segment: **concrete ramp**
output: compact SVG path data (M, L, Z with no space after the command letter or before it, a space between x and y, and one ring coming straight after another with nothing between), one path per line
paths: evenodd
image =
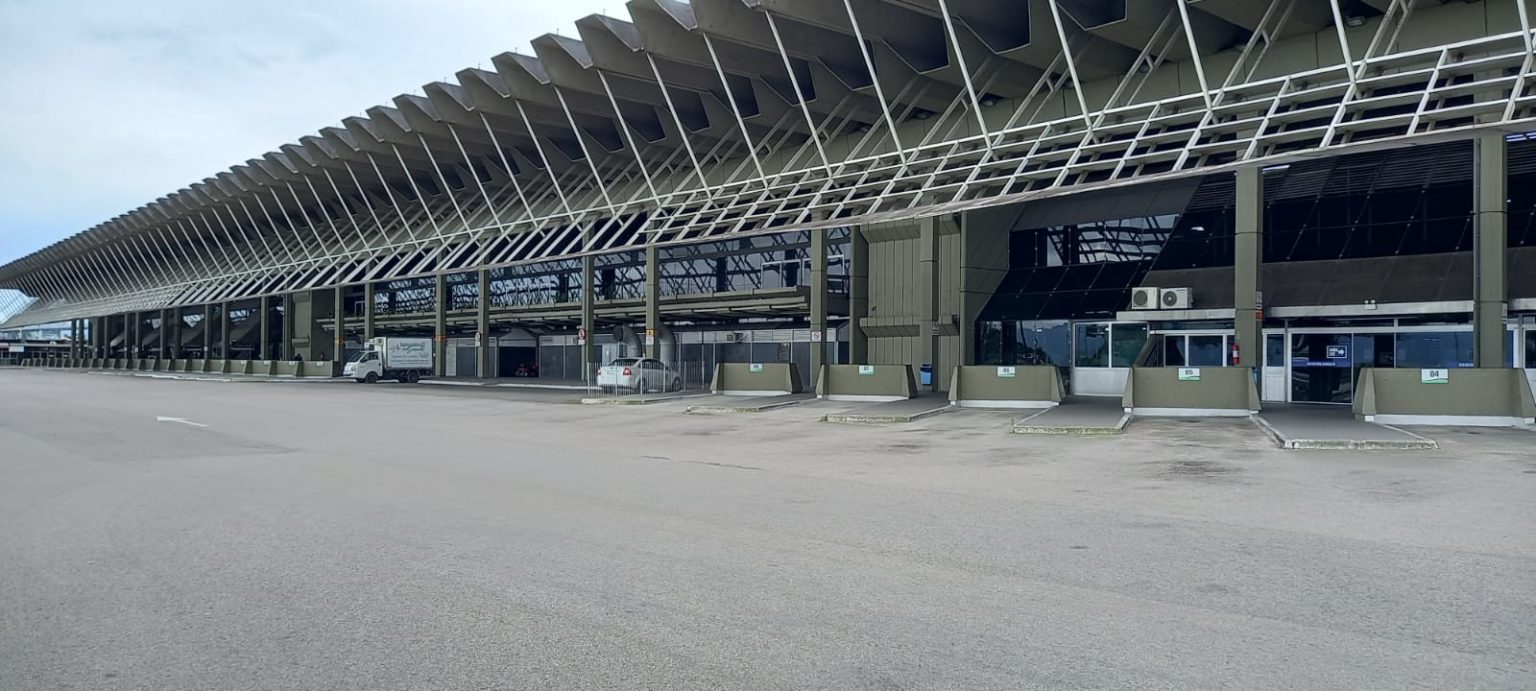
M1350 409L1340 405L1316 404L1271 404L1254 420L1282 449L1337 450L1410 450L1439 448L1434 441L1394 427L1369 422L1356 418Z
M817 397L833 401L887 403L913 398L917 391L910 365L824 365L819 374L816 389Z
M1060 404L1063 394L1059 372L1055 366L962 366L954 368L950 386L950 400L957 406L967 408L1023 409L1049 408Z
M945 397L938 395L927 395L872 404L851 409L827 414L822 418L822 422L843 423L905 423L950 411L954 408Z
M690 414L708 415L747 414L766 412L815 400L814 395L809 393L795 393L797 394L744 396L736 395L714 395L702 398L699 402L687 408L684 412Z
M1399 425L1429 425L1507 427L1529 427L1536 424L1536 402L1523 370L1508 368L1457 368L1443 369L1363 368L1359 375L1352 412L1363 421Z
M1097 436L1122 434L1131 416L1125 411L1119 397L1079 396L1065 398L1060 405L1045 410L1016 420L1012 427L1011 433L1071 436Z

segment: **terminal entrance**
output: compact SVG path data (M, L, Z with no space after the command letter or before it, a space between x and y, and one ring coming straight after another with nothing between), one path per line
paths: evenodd
M1266 329L1261 395L1264 401L1301 403L1352 404L1356 386L1361 368L1464 368L1473 366L1473 335L1468 325L1403 325L1375 327L1331 327L1292 329ZM1520 358L1514 346L1519 345L1517 330L1510 329L1511 347L1505 367L1532 366L1528 358Z

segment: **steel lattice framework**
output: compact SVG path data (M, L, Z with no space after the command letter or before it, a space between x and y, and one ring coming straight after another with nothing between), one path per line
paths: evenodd
M436 83L208 179L0 268L0 283L37 299L7 324L27 324L236 300L342 285L402 279L747 234L830 227L954 212L1101 187L1427 140L1468 137L1477 129L1527 130L1536 115L1532 30L1527 0L1498 0L1446 5L1435 0L786 0L631 0L628 21L597 15L577 21L580 39L549 34L533 40L534 56L505 53L492 58L495 70L466 69L451 83Z

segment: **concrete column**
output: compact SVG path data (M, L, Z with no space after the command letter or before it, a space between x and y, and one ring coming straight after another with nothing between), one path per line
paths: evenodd
M868 240L860 227L850 227L849 262L849 336L850 341L849 364L868 364L868 339L862 329L862 320L868 317L869 307L869 249Z
M596 373L596 369L600 364L598 360L599 354L595 341L595 304L596 294L594 257L590 255L581 257L581 328L586 337L580 343L581 359L583 366L582 379L591 382Z
M231 359L230 321L229 317L230 303L226 302L219 304L218 335L218 359L225 360Z
M157 356L160 360L169 358L171 334L172 328L171 310L163 309L159 313L160 321L160 325L158 331Z
M490 306L490 271L482 268L478 273L477 332L479 334L477 371L480 377L485 378L492 377L491 366L493 349L491 343Z
M934 377L932 386L919 388L931 391L938 389L940 364L937 360L939 351L938 340L939 264L939 217L928 217L920 220L918 280L919 286L919 333L917 353L917 362L913 363L914 373L923 364L930 364L933 368Z
M364 311L363 336L366 341L371 341L375 336L376 307L375 306L375 283L369 282L364 285Z
M448 289L446 274L438 274L435 278L435 292L434 296L435 306L435 334L434 338L435 348L435 363L434 370L437 377L446 376L447 334Z
M345 292L345 287L337 286L333 291L333 324L334 332L331 361L338 366L345 361L346 325Z
M660 340L659 335L661 326L659 313L660 285L660 269L659 248L650 244L645 251L646 274L645 293L645 322L646 332L644 340L644 351L647 357L660 358Z
M169 357L173 359L179 359L183 357L182 348L183 326L184 326L182 309L178 307L170 310L171 320L171 331L170 329L171 340L169 346Z
M1261 168L1253 166L1239 169L1236 173L1234 259L1234 299L1235 341L1241 357L1241 366L1255 367L1263 353L1261 311L1259 307L1259 292L1261 288L1263 217L1263 178Z
M280 356L283 360L291 360L296 351L294 343L295 335L295 301L293 295L286 295L281 298L284 302L284 308L282 330L283 351Z
M203 318L202 322L203 330L202 337L203 335L203 359L213 359L213 332L215 325L213 318L213 308L211 304L205 304L203 307Z
M1500 368L1505 366L1508 344L1505 324L1507 313L1507 183L1506 142L1502 133L1494 132L1477 137L1474 143L1474 305L1473 319L1474 341L1474 366L1481 368Z
M810 369L812 380L819 376L822 367L827 361L827 343L825 335L827 329L828 311L827 249L826 230L817 229L810 231L810 293L809 297L810 307L811 354Z
M259 298L258 328L260 332L259 341L259 350L255 360L271 360L276 358L272 352L270 321L272 306L271 296Z
M959 362L950 365L976 365L975 325L980 314L1006 275L1009 267L1009 241L1011 220L1016 214L1000 213L996 210L966 212L961 218L959 300L960 311L959 338Z

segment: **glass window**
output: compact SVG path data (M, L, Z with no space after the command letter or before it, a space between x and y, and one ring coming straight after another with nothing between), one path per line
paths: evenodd
M1525 366L1528 368L1536 369L1536 329L1527 329L1524 334L1525 352Z
M1189 335L1188 367L1215 367L1226 366L1226 355L1224 345L1225 336L1219 335Z
M1075 338L1076 355L1075 362L1076 367L1109 367L1109 351L1108 347L1109 329L1108 324L1077 324Z
M1443 368L1470 367L1473 359L1472 332L1409 332L1397 334L1396 355L1396 366L1408 368Z
M1185 356L1186 342L1186 336L1180 335L1166 335L1164 339L1164 366L1177 367L1183 367L1187 365Z
M1111 367L1130 367L1134 365L1136 359L1147 340L1147 324L1115 324L1112 329L1112 358Z
M1018 322L1015 329L1014 360L1009 364L1067 366L1071 363L1070 330L1067 322L1036 321L1037 322Z
M1284 337L1282 334L1268 334L1265 339L1266 346L1264 367L1283 367L1286 365L1284 352L1285 348Z
M1003 323L999 321L981 321L976 323L977 337L976 343L977 351L977 362L982 365L995 364L1004 364L1003 359Z

